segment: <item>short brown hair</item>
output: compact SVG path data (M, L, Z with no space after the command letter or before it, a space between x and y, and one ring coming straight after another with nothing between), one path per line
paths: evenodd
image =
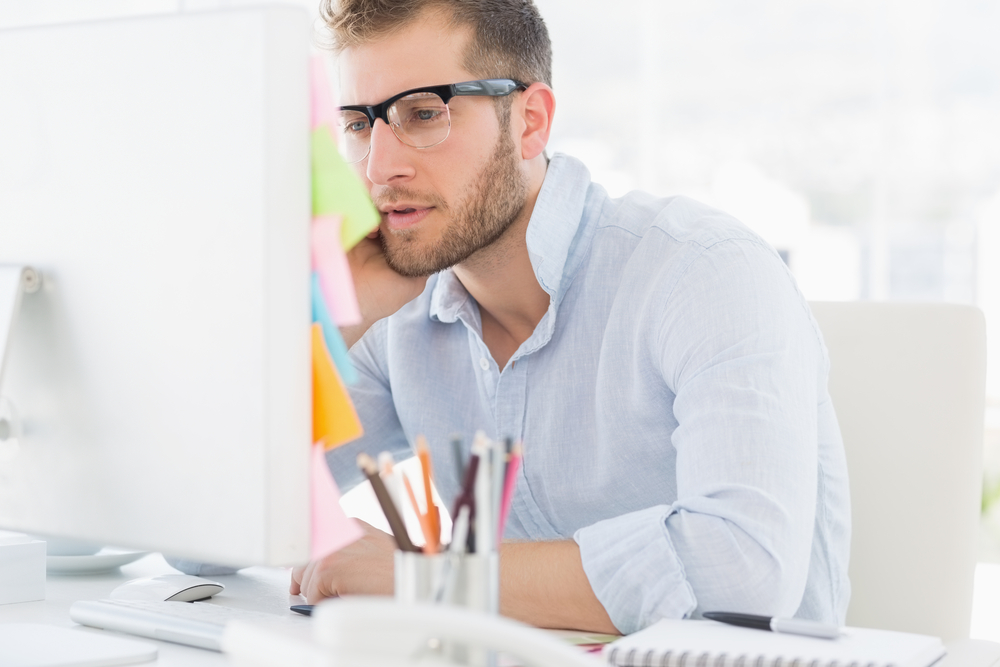
M542 82L551 87L551 44L545 24L532 0L322 0L320 10L322 16L332 33L335 51L376 40L401 29L420 17L427 10L435 10L450 18L452 26L473 28L473 38L462 63L468 71L481 78L510 78L526 83Z

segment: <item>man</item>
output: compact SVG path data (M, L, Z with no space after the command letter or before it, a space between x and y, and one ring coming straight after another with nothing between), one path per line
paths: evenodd
M691 616L707 610L740 611L842 622L848 601L849 500L843 448L827 389L827 362L820 333L778 254L731 217L683 198L656 199L638 192L613 201L573 158L545 153L555 107L547 30L530 0L345 0L323 12L339 46L345 125L344 147L383 216L379 231L350 253L364 324L343 332L362 379L351 391L367 434L329 456L342 488L360 481L353 461L358 452L388 450L404 457L416 435L426 435L434 453L439 491L448 500L459 491L447 437L483 428L492 438L524 438L524 463L501 551L501 613L539 626L629 633L662 618ZM330 595L392 593L392 538L368 526L364 539L293 573L292 591L313 601ZM624 105L621 130L640 133L648 119ZM620 104L620 98L595 81L592 104Z

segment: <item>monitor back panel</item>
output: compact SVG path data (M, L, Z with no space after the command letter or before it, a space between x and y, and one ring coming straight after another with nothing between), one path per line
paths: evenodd
M30 265L42 272L43 289L24 298L11 338L2 392L19 413L23 431L17 456L0 463L0 527L72 536L214 562L238 564L297 562L308 556L308 454L310 442L309 287L308 22L304 11L280 7L167 16L0 31L0 264Z

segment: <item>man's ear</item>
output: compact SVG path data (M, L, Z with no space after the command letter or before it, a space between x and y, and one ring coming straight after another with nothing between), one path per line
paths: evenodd
M529 160L537 156L543 152L549 139L555 107L555 98L552 89L544 83L537 82L529 86L520 96L513 108L513 112L517 114L520 122L517 126L521 131L519 139L522 159Z

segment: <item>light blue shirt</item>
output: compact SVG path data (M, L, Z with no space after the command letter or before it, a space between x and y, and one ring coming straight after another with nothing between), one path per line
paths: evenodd
M363 438L328 454L337 482L345 489L361 481L353 461L358 451L388 451L403 459L418 434L430 441L439 491L448 504L459 491L449 436L483 429L491 438L523 438L524 457L504 538L523 540L575 539L594 592L620 632L632 633L664 617L686 617L715 609L843 622L847 606L850 512L846 465L840 433L827 388L828 360L819 329L791 275L773 248L732 217L683 197L657 198L637 192L612 200L575 158L553 156L527 230L527 245L537 280L550 297L549 308L531 335L500 370L482 340L479 307L450 269L431 277L423 294L392 316L376 323L350 351L362 379L350 390L366 433Z

